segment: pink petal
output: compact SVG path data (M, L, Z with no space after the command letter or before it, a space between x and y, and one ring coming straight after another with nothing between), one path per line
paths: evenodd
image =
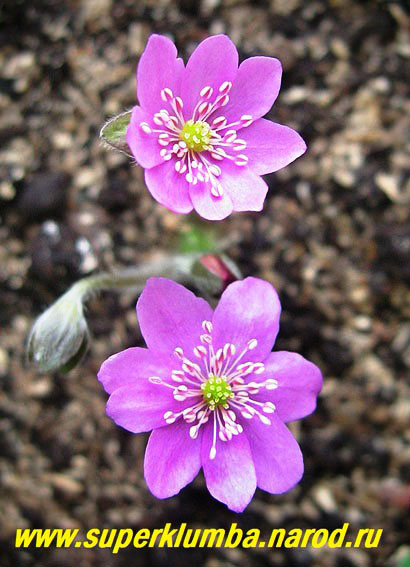
M200 429L198 438L194 440L189 436L189 426L181 419L174 424L154 430L151 435L146 449L144 465L144 475L150 491L158 498L167 498L176 494L196 477L201 467L201 449L202 433Z
M146 113L138 106L134 106L132 113L131 120L126 133L126 140L137 163L144 168L150 168L163 163L163 159L160 155L161 147L158 142L158 135L153 133L149 134L143 132L139 126L143 121L152 127L151 116Z
M289 490L299 482L302 477L304 468L303 463L303 457L298 444L291 433L275 414L268 416L272 424L269 426L264 424L255 416L251 421L243 420L243 424L246 428L245 432L250 445L256 473L258 487L272 494L280 494Z
M305 142L297 132L291 128L264 119L260 119L247 128L241 129L238 133L239 138L245 140L247 144L246 148L243 152L249 158L248 167L256 173L260 175L274 172L284 167L293 161L305 152L307 148Z
M211 117L222 115L228 119L228 123L238 121L242 115L250 115L255 120L266 114L270 109L277 97L280 89L282 70L281 64L279 60L274 58L258 56L249 58L242 62L239 68L231 91L229 94L230 100L227 106L219 110Z
M161 90L165 88L170 88L175 96L179 95L181 81L184 70L184 65L182 60L177 58L177 51L175 46L171 40L164 36L154 35L150 36L145 49L139 61L137 72L137 97L143 110L152 115L165 107L165 103L161 98Z
M268 189L267 185L263 179L248 167L223 163L222 173L219 179L222 185L223 191L227 193L232 201L234 211L262 211Z
M288 422L300 419L310 414L315 410L317 397L322 387L322 374L318 367L297 353L282 351L271 353L265 363L265 369L264 378L272 377L278 381L278 388L274 390L263 390L254 398L260 401L272 401L276 407L276 413L282 421Z
M188 358L192 356L194 347L200 344L200 336L203 332L201 325L203 321L212 319L212 310L206 301L197 297L190 291L181 285L165 278L150 278L137 303L137 312L141 331L148 347L156 352L172 354L176 347L182 347ZM175 368L179 368L180 363L177 359Z
M111 393L117 389L126 386L131 386L142 381L144 386L148 388L157 388L157 386L150 386L143 381L152 376L158 376L164 379L168 379L171 371L175 368L175 360L174 356L163 354L157 354L145 348L133 347L120 352L109 357L102 365L98 374L98 380L102 383L104 388L107 393Z
M245 355L242 362L253 361L263 362L271 351L279 329L280 303L277 293L270 283L253 277L249 277L243 280L237 281L229 285L222 295L213 317L213 336L215 348L222 348L226 342L234 343L238 356L251 339L257 339L258 343L256 347Z
M205 219L214 221L226 218L233 210L232 200L226 192L220 197L214 197L211 192L211 187L209 183L202 183L200 182L195 185L190 184L190 195L194 208L199 215Z
M176 213L186 214L192 211L193 206L189 194L189 185L184 176L176 172L174 165L174 159L150 169L145 169L145 180L147 187L151 194L159 203Z
M192 404L192 398L187 402L179 402L175 400L172 395L172 389L162 385L157 384L153 384L144 378L137 381L131 386L127 385L114 390L107 402L106 411L107 415L113 419L116 424L134 433L146 432L156 428L163 427L166 423L163 415L168 411L172 411L176 412L181 411Z
M241 513L246 507L252 498L256 488L256 476L249 443L247 437L243 434L236 435L229 441L223 442L217 438L216 445L216 457L212 460L209 456L212 445L213 433L213 422L208 422L204 429L202 445L202 462L207 488L213 497L227 505L230 510Z
M187 63L181 87L181 96L184 102L184 115L186 119L190 119L194 109L199 99L199 93L205 86L209 86L214 89L214 93L210 101L212 102L219 93L218 88L226 81L233 82L238 69L238 54L235 46L227 36L223 35L218 35L209 37L200 43L190 57Z

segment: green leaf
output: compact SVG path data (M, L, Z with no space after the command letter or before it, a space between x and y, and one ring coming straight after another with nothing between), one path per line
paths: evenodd
M183 230L179 236L178 249L180 252L189 254L192 253L204 253L213 251L215 248L215 236L214 231L206 226L196 223L192 223Z
M109 120L102 128L100 132L100 138L110 146L132 157L129 147L125 139L126 134L131 118L132 111L126 111Z

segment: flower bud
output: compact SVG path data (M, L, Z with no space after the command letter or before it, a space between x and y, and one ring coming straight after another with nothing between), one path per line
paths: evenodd
M228 285L234 281L243 278L236 264L229 258L222 254L207 254L200 257L193 265L192 272L199 290L207 294L216 295L223 292Z
M100 139L102 140L111 147L131 157L130 150L125 138L126 134L131 118L132 111L126 111L111 119L101 128L100 135ZM149 129L149 124L145 126Z
M87 350L89 339L89 332L83 312L82 295L78 287L74 286L47 309L35 322L28 338L26 353L28 362L34 365L39 372L49 372L57 370L67 372L77 365Z

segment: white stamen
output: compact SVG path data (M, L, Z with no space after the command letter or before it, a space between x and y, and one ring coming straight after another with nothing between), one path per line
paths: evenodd
M182 99L179 97L175 97L175 102L176 110L179 112L181 112L184 106Z
M212 95L213 91L213 88L210 86L205 86L200 92L200 97L205 99L209 99Z
M231 89L232 87L232 83L228 81L225 81L219 88L219 92L226 95Z
M173 95L172 90L168 88L165 88L161 90L161 97L164 102L168 102L172 100L173 99Z
M242 115L240 119L240 120L242 127L247 127L252 123L253 119L251 115Z
M236 165L241 166L247 165L248 161L248 157L242 154L240 154L235 158L234 162Z
M153 133L152 132L152 130L150 126L146 122L142 122L141 124L140 122L140 127L143 132L147 134Z

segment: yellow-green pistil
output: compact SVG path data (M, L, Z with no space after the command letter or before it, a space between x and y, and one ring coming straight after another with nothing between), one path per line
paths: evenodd
M188 149L199 153L207 149L208 149L211 136L211 131L209 126L206 122L189 120L184 125L180 133L180 138L186 145Z
M234 396L231 387L225 379L225 378L217 376L210 374L208 380L203 386L203 393L204 399L211 409L221 406L227 408L227 404L228 400Z

